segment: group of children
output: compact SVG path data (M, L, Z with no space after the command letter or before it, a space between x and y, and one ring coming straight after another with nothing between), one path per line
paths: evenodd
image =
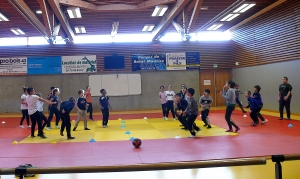
M85 93L83 89L78 90L78 97L77 101L74 97L70 97L69 100L62 102L59 98L60 90L53 86L50 88L51 92L47 99L43 99L41 93L35 93L34 89L32 88L23 87L24 94L22 94L21 99L21 105L22 117L20 123L20 128L25 128L22 124L25 118L27 122L28 127L31 128L31 137L36 137L34 134L36 123L38 124L38 135L42 138L46 138L43 132L45 126L47 130L51 130L51 121L55 113L56 120L56 128L60 130L60 135L63 136L64 129L66 128L67 135L67 139L75 139L71 135L71 130L70 113L74 107L77 109L78 116L73 129L75 132L82 117L84 118L84 130L90 130L87 126L87 113L90 113L89 119L93 120L92 115L92 108L91 89L88 85ZM109 98L106 94L106 90L101 88L100 93L103 95L99 98L99 102L103 115L103 123L102 121L103 129L107 127L109 115L109 107L112 108L109 102ZM46 102L49 106L49 116L47 119L43 113L43 106ZM29 117L31 120L32 125L30 127ZM60 118L62 122L60 127L59 124ZM57 108L60 102L60 110ZM44 122L42 125L42 120Z
M161 104L162 109L163 119L168 120L169 111L172 111L173 119L176 120L175 115L182 125L184 130L190 130L192 139L200 129L194 122L196 120L198 113L198 108L197 101L193 97L195 90L191 88L187 89L187 87L183 84L179 93L175 93L172 89L172 85L168 85L168 89L166 92L164 86L160 87L159 97ZM244 117L247 117L246 112L239 99L239 94L244 94L239 90L239 86L231 80L227 80L225 85L220 93L222 97L226 102L225 119L228 125L229 129L224 132L238 132L240 129L236 124L231 118L236 104L238 104L244 114ZM254 91L252 97L250 91L245 92L245 96L248 101L248 105L244 108L250 108L250 116L253 121L252 126L255 126L259 123L258 118L262 119L262 124L266 124L266 121L260 112L263 106L263 104L260 93L261 87L258 85L254 85ZM201 109L201 118L204 124L209 130L211 127L210 121L208 116L213 100L210 94L210 89L205 89L203 94L199 100L199 105ZM174 109L174 105L176 105L175 111ZM235 130L232 128L235 127Z

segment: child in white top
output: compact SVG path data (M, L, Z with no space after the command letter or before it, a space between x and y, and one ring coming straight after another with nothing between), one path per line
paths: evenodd
M20 128L24 128L23 123L23 122L26 117L26 121L29 129L31 127L30 125L28 111L28 107L26 105L27 89L27 87L23 86L23 90L24 94L22 94L21 99L21 108L22 116L20 122Z
M160 87L159 98L161 103L163 116L163 120L164 119L168 118L166 117L167 115L166 103L167 99L164 86L162 86Z
M174 105L175 93L172 89L172 85L168 85L168 91L165 92L167 99L167 109L166 118L164 119L168 120L168 116L170 109L174 120L174 121L176 120L175 116Z

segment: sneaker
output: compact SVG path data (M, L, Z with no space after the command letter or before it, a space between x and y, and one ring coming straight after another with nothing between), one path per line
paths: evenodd
M31 128L30 124L29 126L28 124L28 128Z
M185 125L180 125L180 127L183 127Z
M104 126L103 124L103 128L106 128L105 124Z
M286 118L286 120L290 120L290 118Z
M229 129L224 132L233 132L233 130L231 129Z
M235 133L237 133L240 129L238 126L235 130Z
M246 113L245 115L244 113L243 117L247 117Z
M91 130L89 128L85 128L84 130Z
M211 126L211 125L208 125L207 129L213 128Z
M40 135L41 138L48 138L44 135Z
M24 128L24 126L22 125L20 125L20 128Z
M33 138L37 136L31 135L31 138Z
M173 118L174 121L176 121L176 118Z
M73 131L76 131L76 128L74 126Z
M69 140L74 139L76 138L74 137L68 137L67 139Z
M281 118L280 116L279 120L283 120L282 116Z
M165 119L166 120L168 120L167 116Z
M92 117L90 120L94 121L94 119Z
M63 136L64 136L63 132L60 132L60 135Z
M192 135L187 138L195 138L197 136L194 135Z
M258 123L259 122L253 122L252 126L256 126Z
M51 128L50 127L46 127L46 130L50 130Z
M265 124L266 123L266 119L265 121L262 121L261 124Z
M60 129L60 126L56 126L57 129Z

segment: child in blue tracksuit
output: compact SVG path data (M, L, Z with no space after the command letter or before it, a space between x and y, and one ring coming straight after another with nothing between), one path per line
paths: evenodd
M67 101L65 101L61 103L60 108L60 116L62 120L61 128L60 131L60 135L63 136L64 128L66 127L67 134L67 138L68 140L76 138L71 136L71 126L70 117L70 113L75 106L75 103L76 101L74 97L72 97Z
M257 114L258 118L260 118L262 120L262 124L265 124L266 122L266 121L263 116L262 116L260 112L263 106L262 98L261 97L260 93L261 87L259 85L255 85L254 88L253 99L255 99L258 103L260 107L260 108Z
M251 93L252 92L248 91L246 92L245 93L245 97L246 97L248 101L248 105L247 108L251 107L250 108L250 116L253 121L253 122L252 126L256 126L258 123L258 117L257 113L259 113L260 109L260 102L251 97Z
M107 127L109 116L109 106L111 109L111 106L109 102L109 97L105 95L107 94L105 89L101 89L100 92L102 95L101 97L100 95L99 101L100 107L103 115L103 119L102 122L103 128L107 128L108 126Z

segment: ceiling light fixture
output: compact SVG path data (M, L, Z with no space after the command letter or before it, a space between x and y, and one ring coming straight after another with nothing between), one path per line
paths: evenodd
M142 30L143 32L148 31L149 32L153 30L155 26L154 24L146 24L143 28Z
M216 30L222 26L224 25L222 24L215 24L213 25L206 30Z
M235 10L234 9L233 13L242 13L246 11L256 5L256 3L254 2L246 2L244 3L239 7Z
M0 21L9 21L1 12L0 14Z
M42 14L42 11L41 10L37 10L36 13L37 14Z
M66 9L68 10L67 11L70 18L81 18L82 17L80 12L80 8L78 7L70 7Z
M166 5L158 5L160 6L156 6L152 14L152 16L163 16L167 10L168 8L168 6Z
M25 35L25 33L19 28L10 28L11 31L16 35Z
M84 26L75 26L75 32L78 33L86 33L86 30Z

